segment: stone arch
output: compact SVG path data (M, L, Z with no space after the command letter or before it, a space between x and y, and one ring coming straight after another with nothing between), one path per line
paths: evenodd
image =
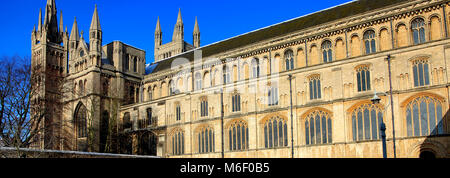
M387 50L392 49L391 36L389 31L387 27L381 27L378 32L379 40L378 39L379 43L378 41L380 51L384 51Z
M310 45L309 52L310 55L308 55L310 60L309 60L310 62L311 67L312 65L316 65L320 64L319 53L319 47L314 43Z
M438 40L442 38L443 36L442 32L443 30L443 26L441 18L439 14L433 14L428 17L429 26L429 32L430 40Z
M87 114L87 109L85 105L80 101L77 105L75 109L73 117L73 121L75 126L74 128L75 130L74 132L77 138L80 138L87 137L87 127L88 121Z
M351 56L353 57L360 56L361 54L361 41L360 36L356 33L355 33L351 35L350 40L351 48L350 46L351 52Z
M427 139L424 141L418 141L416 142L409 148L407 157L414 158L419 158L421 153L425 151L428 151L433 153L436 157L437 158L444 158L448 157L447 153L446 152L445 146L439 142Z
M401 47L408 46L409 44L409 30L410 28L404 22L400 22L396 24L396 29L395 27L396 35L396 45L397 47Z
M346 55L346 51L345 42L343 38L339 37L335 39L335 43L334 44L336 60L341 60L346 58L347 57Z

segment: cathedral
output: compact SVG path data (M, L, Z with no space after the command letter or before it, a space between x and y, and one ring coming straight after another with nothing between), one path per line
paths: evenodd
M32 147L42 149L158 156L165 158L382 158L385 152L388 158L450 158L450 122L448 117L450 93L449 73L450 59L446 53L450 51L450 2L443 0L359 0L350 2L273 25L205 46L200 45L200 28L196 17L192 34L193 44L185 42L183 16L179 9L171 42L163 44L160 21L158 16L154 36L154 62L146 65L146 51L120 41L102 43L103 30L100 21L102 17L95 6L87 40L83 31L79 29L75 17L70 34L64 25L62 12L58 15L55 0L47 0L44 14L40 9L38 25L31 32L32 52L32 85L35 92L31 95L33 115L43 115L43 121L33 127L39 128Z

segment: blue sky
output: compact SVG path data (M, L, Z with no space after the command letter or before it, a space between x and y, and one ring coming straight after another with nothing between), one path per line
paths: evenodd
M118 40L146 51L147 55L147 63L153 62L154 32L158 15L160 17L163 34L163 44L171 41L174 27L177 17L178 9L181 8L185 29L185 40L192 44L192 34L196 15L198 19L201 33L201 42L203 46L258 29L318 11L350 1L351 0L276 0L241 0L215 1L199 0L195 1L179 0L161 1L139 0L56 0L58 14L63 11L64 26L71 30L75 15L80 29L88 32L94 9L94 5L98 4L99 15L103 33L103 45ZM5 40L0 43L0 56L11 56L15 55L24 56L31 56L31 31L38 22L39 8L45 13L46 0L9 0L1 2L0 11L0 20L2 24L0 28L0 33ZM87 32L83 38L88 39Z

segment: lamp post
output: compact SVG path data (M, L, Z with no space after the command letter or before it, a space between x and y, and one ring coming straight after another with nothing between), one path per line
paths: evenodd
M389 83L390 91L389 89L390 95L390 100L389 105L391 106L392 122L393 144L393 150L394 158L396 158L396 153L395 134L394 114L393 95L392 82L391 63L391 55L388 55L386 59L388 63ZM383 140L383 157L385 158L387 157L386 152L385 143L386 145L385 136L386 138L385 132L386 128L383 120L380 126L381 134L381 136ZM375 90L375 95L373 99L372 97L372 102L375 104L379 103L381 99L377 96L377 92ZM383 93L387 96L389 95L383 92L381 93ZM386 111L388 107L386 107L385 110Z
M292 79L293 79L295 78L291 75L293 74L289 74L288 79L289 79L290 87L290 102L291 118L291 149L292 147L291 157L294 158L294 140L293 136L294 138L293 131L293 107L292 86Z
M380 124L380 133L382 141L383 158L387 158L386 143L386 135L385 130L386 132L386 126L384 122L384 117L383 117ZM379 98L376 91L375 92L374 96L371 100L373 104L379 104L381 100L381 98ZM387 106L385 108L385 112L387 109L391 103L389 102ZM386 96L387 96L387 94L383 92Z
M393 142L393 148L394 158L396 158L396 152L395 135L394 113L393 96L392 82L391 65L391 55L388 55L386 59L388 63L389 78L390 94L391 108L392 120L392 124Z

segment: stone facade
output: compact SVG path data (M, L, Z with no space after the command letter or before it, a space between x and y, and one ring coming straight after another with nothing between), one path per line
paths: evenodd
M39 54L45 48L58 49L69 64L69 70L63 74L66 84L73 88L62 106L61 123L70 123L60 132L69 135L67 141L58 145L58 149L69 150L103 151L111 135L116 136L112 152L134 154L151 154L168 158L290 158L365 158L382 157L382 148L379 125L386 122L387 148L388 157L394 157L393 125L395 132L395 152L397 157L419 157L423 156L450 157L449 116L448 61L450 3L442 0L359 0L265 28L200 48L200 33L196 23L194 46L183 49L181 13L174 31L174 41L166 46L160 44L161 31L158 20L155 36L155 63L145 65L145 52L120 42L113 42L99 49L85 43L82 38L73 37L79 43L72 54L70 46L34 41L43 32L33 31L33 61L40 59L54 60ZM91 25L90 44L101 44L101 29L99 25ZM378 105L370 102L375 93L382 99ZM99 24L97 10L95 10L92 24ZM388 96L391 85L393 93L393 107ZM80 54L80 49L90 52L84 57ZM68 39L68 34L66 30L61 39ZM175 51L167 56L161 55L171 51ZM389 71L388 60L392 67Z

